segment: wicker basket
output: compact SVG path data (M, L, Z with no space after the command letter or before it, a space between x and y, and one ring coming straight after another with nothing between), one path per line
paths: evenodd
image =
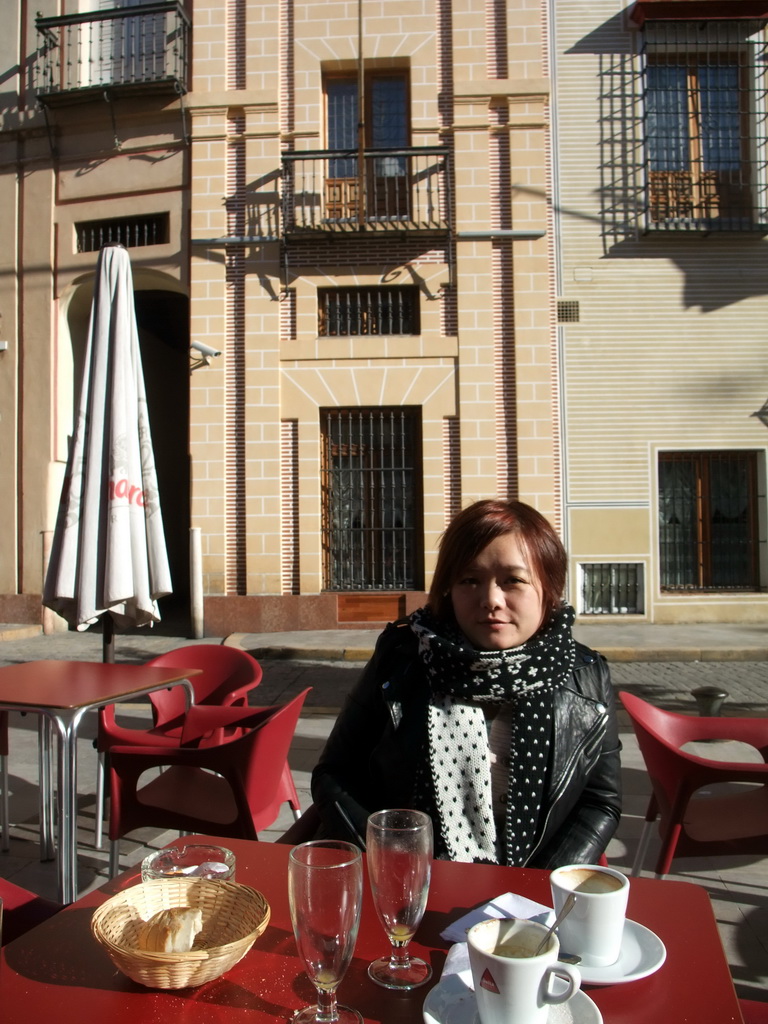
M172 989L198 986L219 977L237 963L250 949L269 923L270 909L263 895L250 887L230 881L215 881L196 878L175 877L154 880L134 886L117 894L96 909L91 924L92 933L108 953L116 967L134 981L151 988ZM144 951L137 948L137 938L142 925L159 911L173 907L200 907L203 912L203 927L191 951L186 953L165 953Z

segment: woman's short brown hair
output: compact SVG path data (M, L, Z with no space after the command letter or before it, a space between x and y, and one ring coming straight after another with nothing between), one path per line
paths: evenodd
M485 499L474 503L456 514L443 534L439 546L437 562L428 597L428 603L432 611L438 618L449 621L454 619L450 591L465 569L493 539L512 533L519 534L542 592L545 626L560 606L565 586L567 567L567 554L555 530L546 518L533 507L522 502Z

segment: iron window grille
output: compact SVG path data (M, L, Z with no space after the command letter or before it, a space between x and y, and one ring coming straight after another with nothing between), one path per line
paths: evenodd
M401 408L326 409L321 411L323 542L325 588L330 591L405 590L423 589L421 482L421 409Z
M663 590L734 590L751 591L759 589L757 454L746 451L662 452L659 457L659 529L661 586Z
M648 225L654 229L747 230L768 226L768 198L766 120L766 48L762 21L760 20L648 21L643 30L644 102L644 137Z
M579 566L579 604L581 613L593 615L604 614L644 614L644 567L642 563L584 563Z
M414 286L379 288L330 288L318 289L318 333L320 337L371 335L416 335L420 332L419 315L419 290Z
M90 252L99 251L106 244L120 244L128 248L165 244L169 241L169 214L163 214L82 222L75 224L77 252Z

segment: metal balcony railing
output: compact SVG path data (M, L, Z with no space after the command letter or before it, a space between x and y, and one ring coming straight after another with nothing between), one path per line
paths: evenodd
M179 93L186 92L189 52L190 20L181 2L148 3L135 7L109 9L54 17L37 17L36 26L40 41L34 65L34 86L39 98L45 100L87 90L142 87L165 87Z
M283 153L283 223L286 232L424 229L447 230L449 225L448 154L444 147L365 150L361 168L357 151L326 150Z

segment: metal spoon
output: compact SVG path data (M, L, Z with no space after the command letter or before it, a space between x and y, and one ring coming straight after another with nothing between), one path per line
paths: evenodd
M581 962L581 957L574 954L568 954L561 951L558 957L558 961L570 964L574 966L578 966Z
M561 921L565 918L572 908L575 902L575 894L571 893L566 899L559 913L550 927L539 945L535 951L534 956L539 955L543 950L547 944L551 936Z

